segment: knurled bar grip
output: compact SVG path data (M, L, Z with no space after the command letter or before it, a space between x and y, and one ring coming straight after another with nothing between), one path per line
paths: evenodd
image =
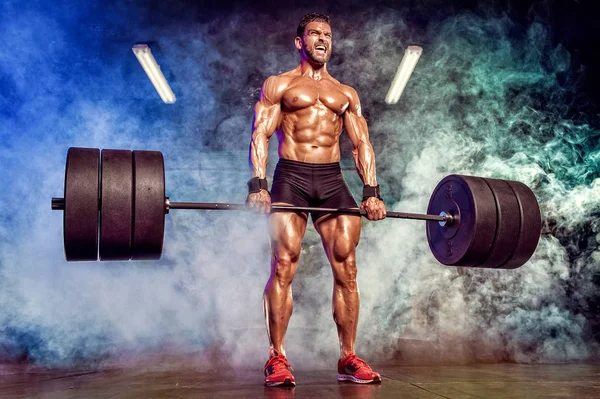
M186 209L209 210L249 210L246 204L218 203L181 202L180 202L168 202L168 209ZM348 208L331 208L309 207L271 205L271 211L278 212L284 212L288 211L295 212L312 212L355 215L366 216L367 212L364 210ZM437 221L449 223L452 220L450 216L431 215L410 213L387 211L385 216L391 218Z

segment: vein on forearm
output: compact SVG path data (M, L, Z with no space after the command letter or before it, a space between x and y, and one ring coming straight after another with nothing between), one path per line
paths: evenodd
M353 151L353 155L357 171L364 184L373 186L377 186L376 177L376 171L374 151L372 145L368 141L361 139L358 144L358 145Z
M265 178L266 176L266 171L268 160L268 148L269 138L266 132L266 130L263 124L259 124L255 129L253 133L250 148L250 154L252 166L252 172L254 177Z

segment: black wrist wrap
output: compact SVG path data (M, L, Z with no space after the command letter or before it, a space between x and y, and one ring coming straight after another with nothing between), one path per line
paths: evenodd
M267 190L268 192L268 184L266 179L261 179L257 177L252 177L248 182L248 187L249 193L256 193L261 191L262 190Z
M378 199L382 200L381 196L380 195L380 187L379 185L375 186L365 185L363 187L363 196L362 201L364 201L371 197L374 197Z

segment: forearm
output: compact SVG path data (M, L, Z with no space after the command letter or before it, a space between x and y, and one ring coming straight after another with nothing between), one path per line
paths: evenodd
M268 158L268 149L269 137L260 125L254 129L250 145L249 158L252 169L252 177L248 182L248 190L249 192L247 200L248 206L252 209L256 210L264 214L269 213L271 208L271 203L266 176L266 170Z
M253 133L250 145L250 161L252 169L252 176L261 178L262 179L266 178L266 174L268 159L268 150L269 138L260 125Z
M377 186L376 174L375 157L374 151L372 145L367 141L363 141L361 140L358 146L353 150L353 154L357 171L364 185Z

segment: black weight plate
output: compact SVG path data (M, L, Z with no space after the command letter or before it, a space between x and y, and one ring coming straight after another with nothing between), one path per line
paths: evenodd
M133 180L134 184L132 248L131 255L131 260L155 260L160 259L162 253L164 233L165 207L165 186L164 163L162 153L155 151L133 151Z
M506 181L513 190L517 199L519 205L521 216L521 224L519 232L519 237L512 256L505 264L499 267L503 269L512 269L520 267L528 261L535 251L537 247L541 233L542 222L541 219L541 212L536 197L530 188L521 182L513 181Z
M497 224L495 236L491 249L484 262L476 267L489 268L496 268L500 267L508 261L512 256L518 240L521 221L521 215L520 208L515 195L508 182L503 180L484 178L484 180L488 185L493 193L497 208Z
M98 219L99 185L99 168L100 154L99 149L89 148L77 148L73 147L68 150L65 174L63 228L65 256L67 261L96 261L98 254Z
M455 218L454 223L442 227L438 222L432 221L426 222L426 228L428 243L433 254L441 264L456 266L475 266L481 264L485 259L491 248L496 230L496 204L492 193L489 187L482 178L460 175L450 175L441 180L435 189L429 201L427 213L437 215L443 211Z
M128 150L107 150L101 151L101 180L100 225L99 255L101 261L110 261L129 260L131 255L132 226L133 178L132 153Z

